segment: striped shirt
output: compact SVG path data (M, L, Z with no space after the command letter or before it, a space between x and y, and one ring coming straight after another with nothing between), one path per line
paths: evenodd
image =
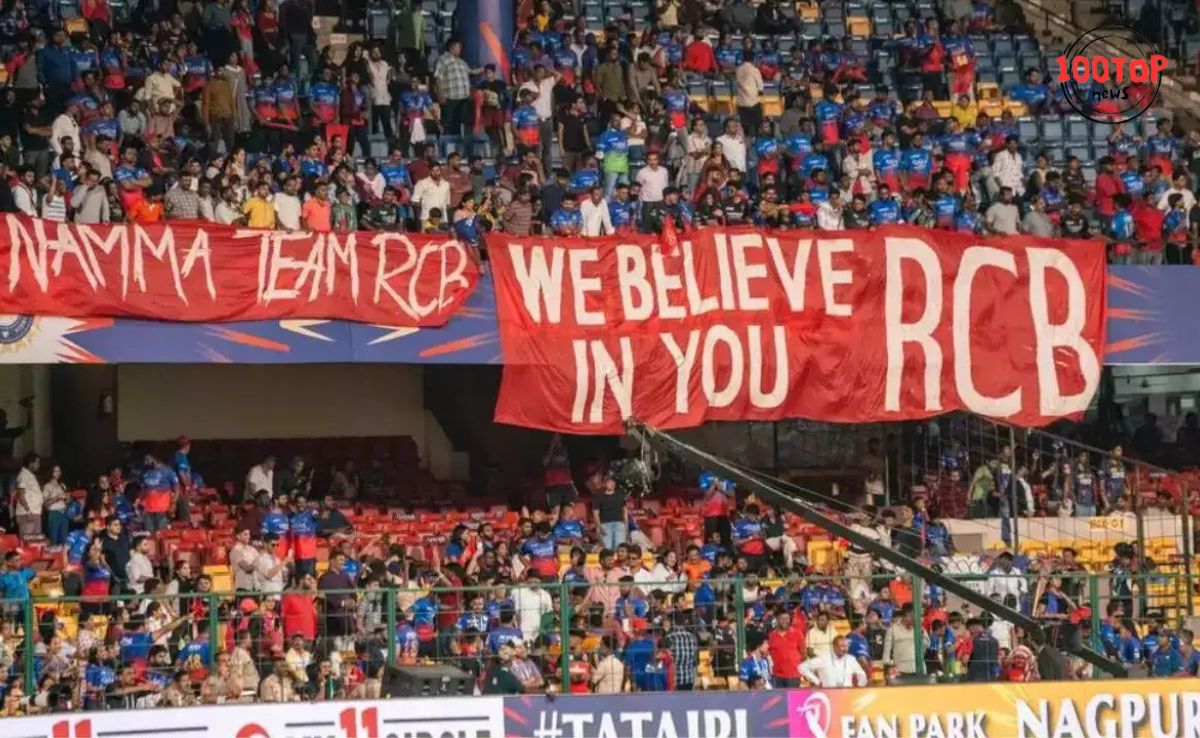
M439 92L449 101L462 100L469 98L471 90L469 77L470 70L467 64L459 57L448 53L439 58L434 73Z
M43 200L41 207L41 217L47 220L58 222L66 222L67 218L67 205L64 197L47 194Z

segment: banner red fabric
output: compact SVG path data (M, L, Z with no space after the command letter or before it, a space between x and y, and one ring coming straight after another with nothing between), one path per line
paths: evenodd
M391 233L322 234L256 230L192 222L146 225L75 225L6 214L0 224L0 312L75 317L134 317L168 321L209 322L303 318L338 319L405 327L444 325L471 293L478 279L478 268L464 246L450 238Z
M962 408L1023 425L1041 425L1085 410L1099 382L1104 342L1105 252L1100 243L1019 237L991 238L906 227L891 227L873 231L830 233L701 230L686 234L679 248L661 250L652 237L585 239L494 239L490 245L505 367L495 420L512 424L574 433L619 433L630 417L660 428L690 427L712 420L767 420L795 417L844 423L923 418Z

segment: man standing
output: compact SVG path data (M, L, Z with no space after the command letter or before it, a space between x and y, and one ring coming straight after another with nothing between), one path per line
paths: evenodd
M43 501L42 488L37 478L40 460L36 453L30 452L25 456L20 470L16 478L13 497L16 523L21 537L25 539L42 535L42 513Z
M274 194L272 198L275 214L275 221L278 227L289 232L301 231L301 215L302 205L298 196L299 188L299 178L292 176L285 180L283 190Z
M243 529L236 532L234 545L229 552L229 564L232 574L234 589L239 592L250 592L256 589L258 549L251 544L252 537L250 529Z
M674 691L691 691L695 686L699 648L698 638L689 628L692 624L692 610L678 610L675 614L671 629L666 635L667 647L674 665L675 680Z
M429 219L431 211L436 209L444 214L450 212L450 184L443 176L442 166L435 162L430 168L429 176L422 179L416 183L411 196L411 201L419 207L419 220L424 221Z
M911 605L905 605L900 614L888 629L885 635L883 661L885 665L894 667L899 677L909 676L916 673L917 658L915 632L916 626L914 622Z
M144 457L144 469L141 475L142 492L141 497L145 530L151 534L167 528L169 512L174 509L179 487L178 479L175 472L152 456L148 454ZM120 569L120 574L114 567L114 575L124 575L124 568Z
M764 82L761 72L752 60L751 55L747 54L736 70L735 99L742 128L746 131L756 132L760 131L763 115L763 107L759 98L764 90Z
M833 640L832 651L824 655L804 661L799 667L799 673L812 684L825 688L841 688L866 686L868 677L855 657L850 655L848 642L844 636L839 635Z
M583 223L581 230L581 235L590 237L613 234L615 232L612 224L609 207L603 192L599 186L593 186L588 197L580 204L580 211Z
M76 187L71 196L71 208L74 212L74 222L81 224L91 224L108 223L110 219L110 211L108 199L104 189L100 184L100 174L96 169L89 167L86 171L84 182Z
M470 68L462 58L462 41L453 38L447 45L446 53L439 58L434 71L438 100L441 106L441 118L444 135L461 136L470 119Z
M983 622L977 618L973 618L967 621L967 628L971 638L971 653L967 664L966 681L973 682L988 683L998 681L1001 670L999 644L995 637L983 626Z
M800 665L806 654L806 623L801 610L797 609L798 616L793 621L793 613L783 609L776 617L775 627L768 637L768 646L773 666L772 678L774 683L783 688L794 688L800 686Z

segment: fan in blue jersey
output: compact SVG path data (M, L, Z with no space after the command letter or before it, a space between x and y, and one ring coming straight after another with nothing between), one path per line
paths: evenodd
M1024 82L1013 87L1007 91L1007 97L1025 104L1033 115L1041 114L1045 110L1049 95L1049 88L1042 82L1040 69L1031 68L1026 71Z
M582 228L582 216L578 206L578 200L575 194L568 192L563 197L562 206L551 215L549 224L554 234L560 236L578 236Z
M714 55L719 69L723 72L733 72L740 66L744 59L742 50L731 41L726 38L722 35L718 42Z
M309 88L309 99L315 125L322 126L337 123L340 104L341 91L334 75L334 68L327 67L322 70L321 78Z
M874 227L897 224L902 222L901 206L892 195L890 188L886 185L879 185L877 197L868 207L868 217L870 224Z

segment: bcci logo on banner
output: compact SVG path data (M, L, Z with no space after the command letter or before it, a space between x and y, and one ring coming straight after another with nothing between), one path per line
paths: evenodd
M32 316L22 315L0 314L0 352L9 347L19 347L31 334L35 327L35 320Z
M1151 108L1157 100L1163 74L1169 62L1145 36L1133 28L1122 25L1108 25L1087 32L1075 40L1057 59L1057 80L1063 97L1076 112L1094 122L1113 124L1133 120Z

